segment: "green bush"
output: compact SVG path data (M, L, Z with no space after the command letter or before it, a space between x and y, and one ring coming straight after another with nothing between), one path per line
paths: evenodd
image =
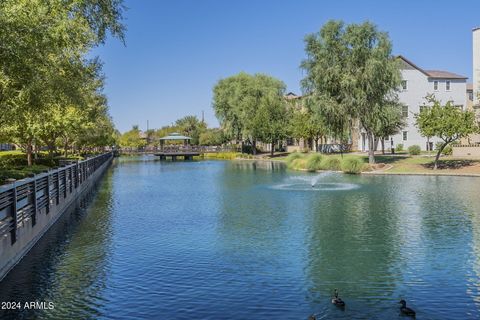
M404 145L402 144L397 144L396 146L396 150L394 151L399 152L403 151Z
M351 157L345 157L341 162L341 168L343 172L351 174L359 174L362 170L364 166L364 162L359 158Z
M339 158L331 156L326 156L323 160L321 166L322 169L327 170L337 171L341 170L341 161Z
M294 160L301 159L305 156L304 155L300 153L297 152L293 152L286 157L285 161L288 167L289 165L289 167L293 164Z
M321 169L321 163L323 158L322 155L321 155L317 153L313 153L307 157L306 164L306 169L309 171L316 171Z
M410 155L419 155L421 153L421 149L420 146L416 145L411 145L413 146L408 147L408 151Z

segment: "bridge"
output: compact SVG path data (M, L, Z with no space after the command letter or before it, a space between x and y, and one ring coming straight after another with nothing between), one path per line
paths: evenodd
M160 160L166 160L169 156L173 162L179 157L183 158L185 160L192 160L194 156L201 156L206 153L232 152L236 152L236 149L232 147L208 146L203 146L181 145L172 145L168 146L162 146L158 152L154 153L155 155L160 157Z

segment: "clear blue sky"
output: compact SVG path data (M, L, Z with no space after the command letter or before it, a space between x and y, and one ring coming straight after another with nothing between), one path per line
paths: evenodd
M192 114L200 117L203 109L208 124L212 126L218 125L211 106L212 88L219 79L244 71L250 73L263 72L285 81L288 91L300 93L299 83L302 77L299 65L304 56L304 35L318 31L328 19L341 19L348 23L370 20L389 33L394 47L394 54L402 54L424 69L441 69L472 77L472 28L480 25L480 4L478 0L459 1L425 0L379 1L353 1L210 0L172 0L168 1L152 0L127 0L126 24L128 29L126 35L126 46L114 39L109 39L106 45L95 49L93 53L102 57L107 78L106 93L109 99L111 113L118 129L123 132L136 123L144 130L148 118L151 128L157 128L171 123L182 116Z

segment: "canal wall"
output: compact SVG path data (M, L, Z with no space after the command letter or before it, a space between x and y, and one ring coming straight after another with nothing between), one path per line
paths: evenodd
M77 202L100 178L112 162L113 154L109 153L67 165L36 176L32 178L21 180L9 185L0 187L0 282L5 276L12 269L69 207Z

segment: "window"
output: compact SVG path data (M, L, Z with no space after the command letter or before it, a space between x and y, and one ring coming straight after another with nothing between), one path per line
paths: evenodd
M427 106L423 105L419 107L420 113L422 113L422 112L426 107Z
M455 105L454 107L462 111L463 111L463 105Z
M403 141L407 141L408 136L408 132L407 131L403 131Z
M469 100L472 101L473 101L473 91L469 91L468 94Z
M450 91L450 81L446 81L446 91Z
M434 90L437 91L438 91L438 81L434 81Z
M407 89L407 80L402 80L401 85L402 83L402 88L405 92Z
M404 118L408 118L408 106L404 106L406 105L402 106L402 115Z

